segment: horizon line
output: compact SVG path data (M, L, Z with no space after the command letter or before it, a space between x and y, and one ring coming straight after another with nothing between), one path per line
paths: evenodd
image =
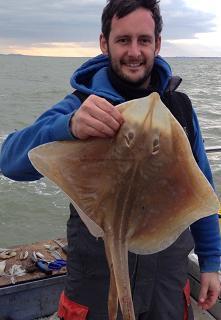
M53 58L87 58L89 59L95 57L95 55L93 56L60 56L52 55L54 56L46 55L30 55L26 54L12 53L0 53L0 55L7 56L17 56L32 57L36 57ZM159 55L165 58L221 58L221 56L169 56L163 55L165 56Z

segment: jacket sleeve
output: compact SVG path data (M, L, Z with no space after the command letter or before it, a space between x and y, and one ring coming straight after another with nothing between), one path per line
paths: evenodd
M0 167L3 174L10 179L20 181L28 181L37 180L42 177L31 164L28 157L28 152L35 147L48 142L66 140L73 140L74 138L69 128L70 119L75 111L80 107L80 100L72 94L67 96L60 102L44 113L31 125L19 131L16 131L8 135L2 146L0 156Z
M201 272L217 272L221 267L220 263L221 251L221 239L220 235L218 214L215 214L201 219L192 224L190 228L195 242L195 252L198 256L199 263ZM214 188L213 181L211 171L204 147L202 136L200 130L199 124L195 113L193 110L193 122L195 138L194 151L198 159L198 164L201 170L204 174L209 182Z

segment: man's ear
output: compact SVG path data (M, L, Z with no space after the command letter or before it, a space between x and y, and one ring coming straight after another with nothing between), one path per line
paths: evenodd
M108 55L108 44L106 39L103 34L102 32L100 35L99 41L100 43L100 48L103 54Z
M156 57L159 53L161 48L161 36L159 36L156 38L155 45L155 55Z

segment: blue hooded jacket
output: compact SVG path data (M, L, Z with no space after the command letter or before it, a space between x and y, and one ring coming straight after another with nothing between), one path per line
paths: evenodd
M75 139L70 131L69 124L71 118L79 107L81 103L75 95L69 94L61 101L43 114L31 125L19 131L14 132L10 134L3 143L0 158L0 167L4 175L11 179L19 181L28 181L37 180L42 177L34 168L28 158L28 152L35 147L42 144L54 141L71 140ZM106 98L118 104L125 101L123 97L113 88L108 77L107 70L109 62L107 56L100 55L85 62L79 69L75 71L71 79L71 83L72 87L88 95L93 94ZM218 219L218 215L212 215L196 222L190 227L195 241L195 251L198 255L200 266L202 272L211 272L220 270L221 243ZM213 185L211 172L204 148L198 121L195 113L193 110L193 122L195 139L194 152L197 156L200 168L211 184ZM158 91L162 95L169 83L172 76L171 68L159 55L155 60L153 72L157 72L159 78Z

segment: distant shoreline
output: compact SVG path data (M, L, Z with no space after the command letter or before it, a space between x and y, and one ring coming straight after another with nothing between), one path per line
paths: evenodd
M0 56L8 56L21 57L25 57L42 58L62 58L62 59L66 58L70 59L71 58L78 58L89 59L93 57L94 56L89 57L67 56L69 57L63 56L45 56L39 55L35 56L33 55L15 54L4 54L0 53ZM164 58L168 58L185 59L221 59L221 56L214 57L206 56L163 56Z

